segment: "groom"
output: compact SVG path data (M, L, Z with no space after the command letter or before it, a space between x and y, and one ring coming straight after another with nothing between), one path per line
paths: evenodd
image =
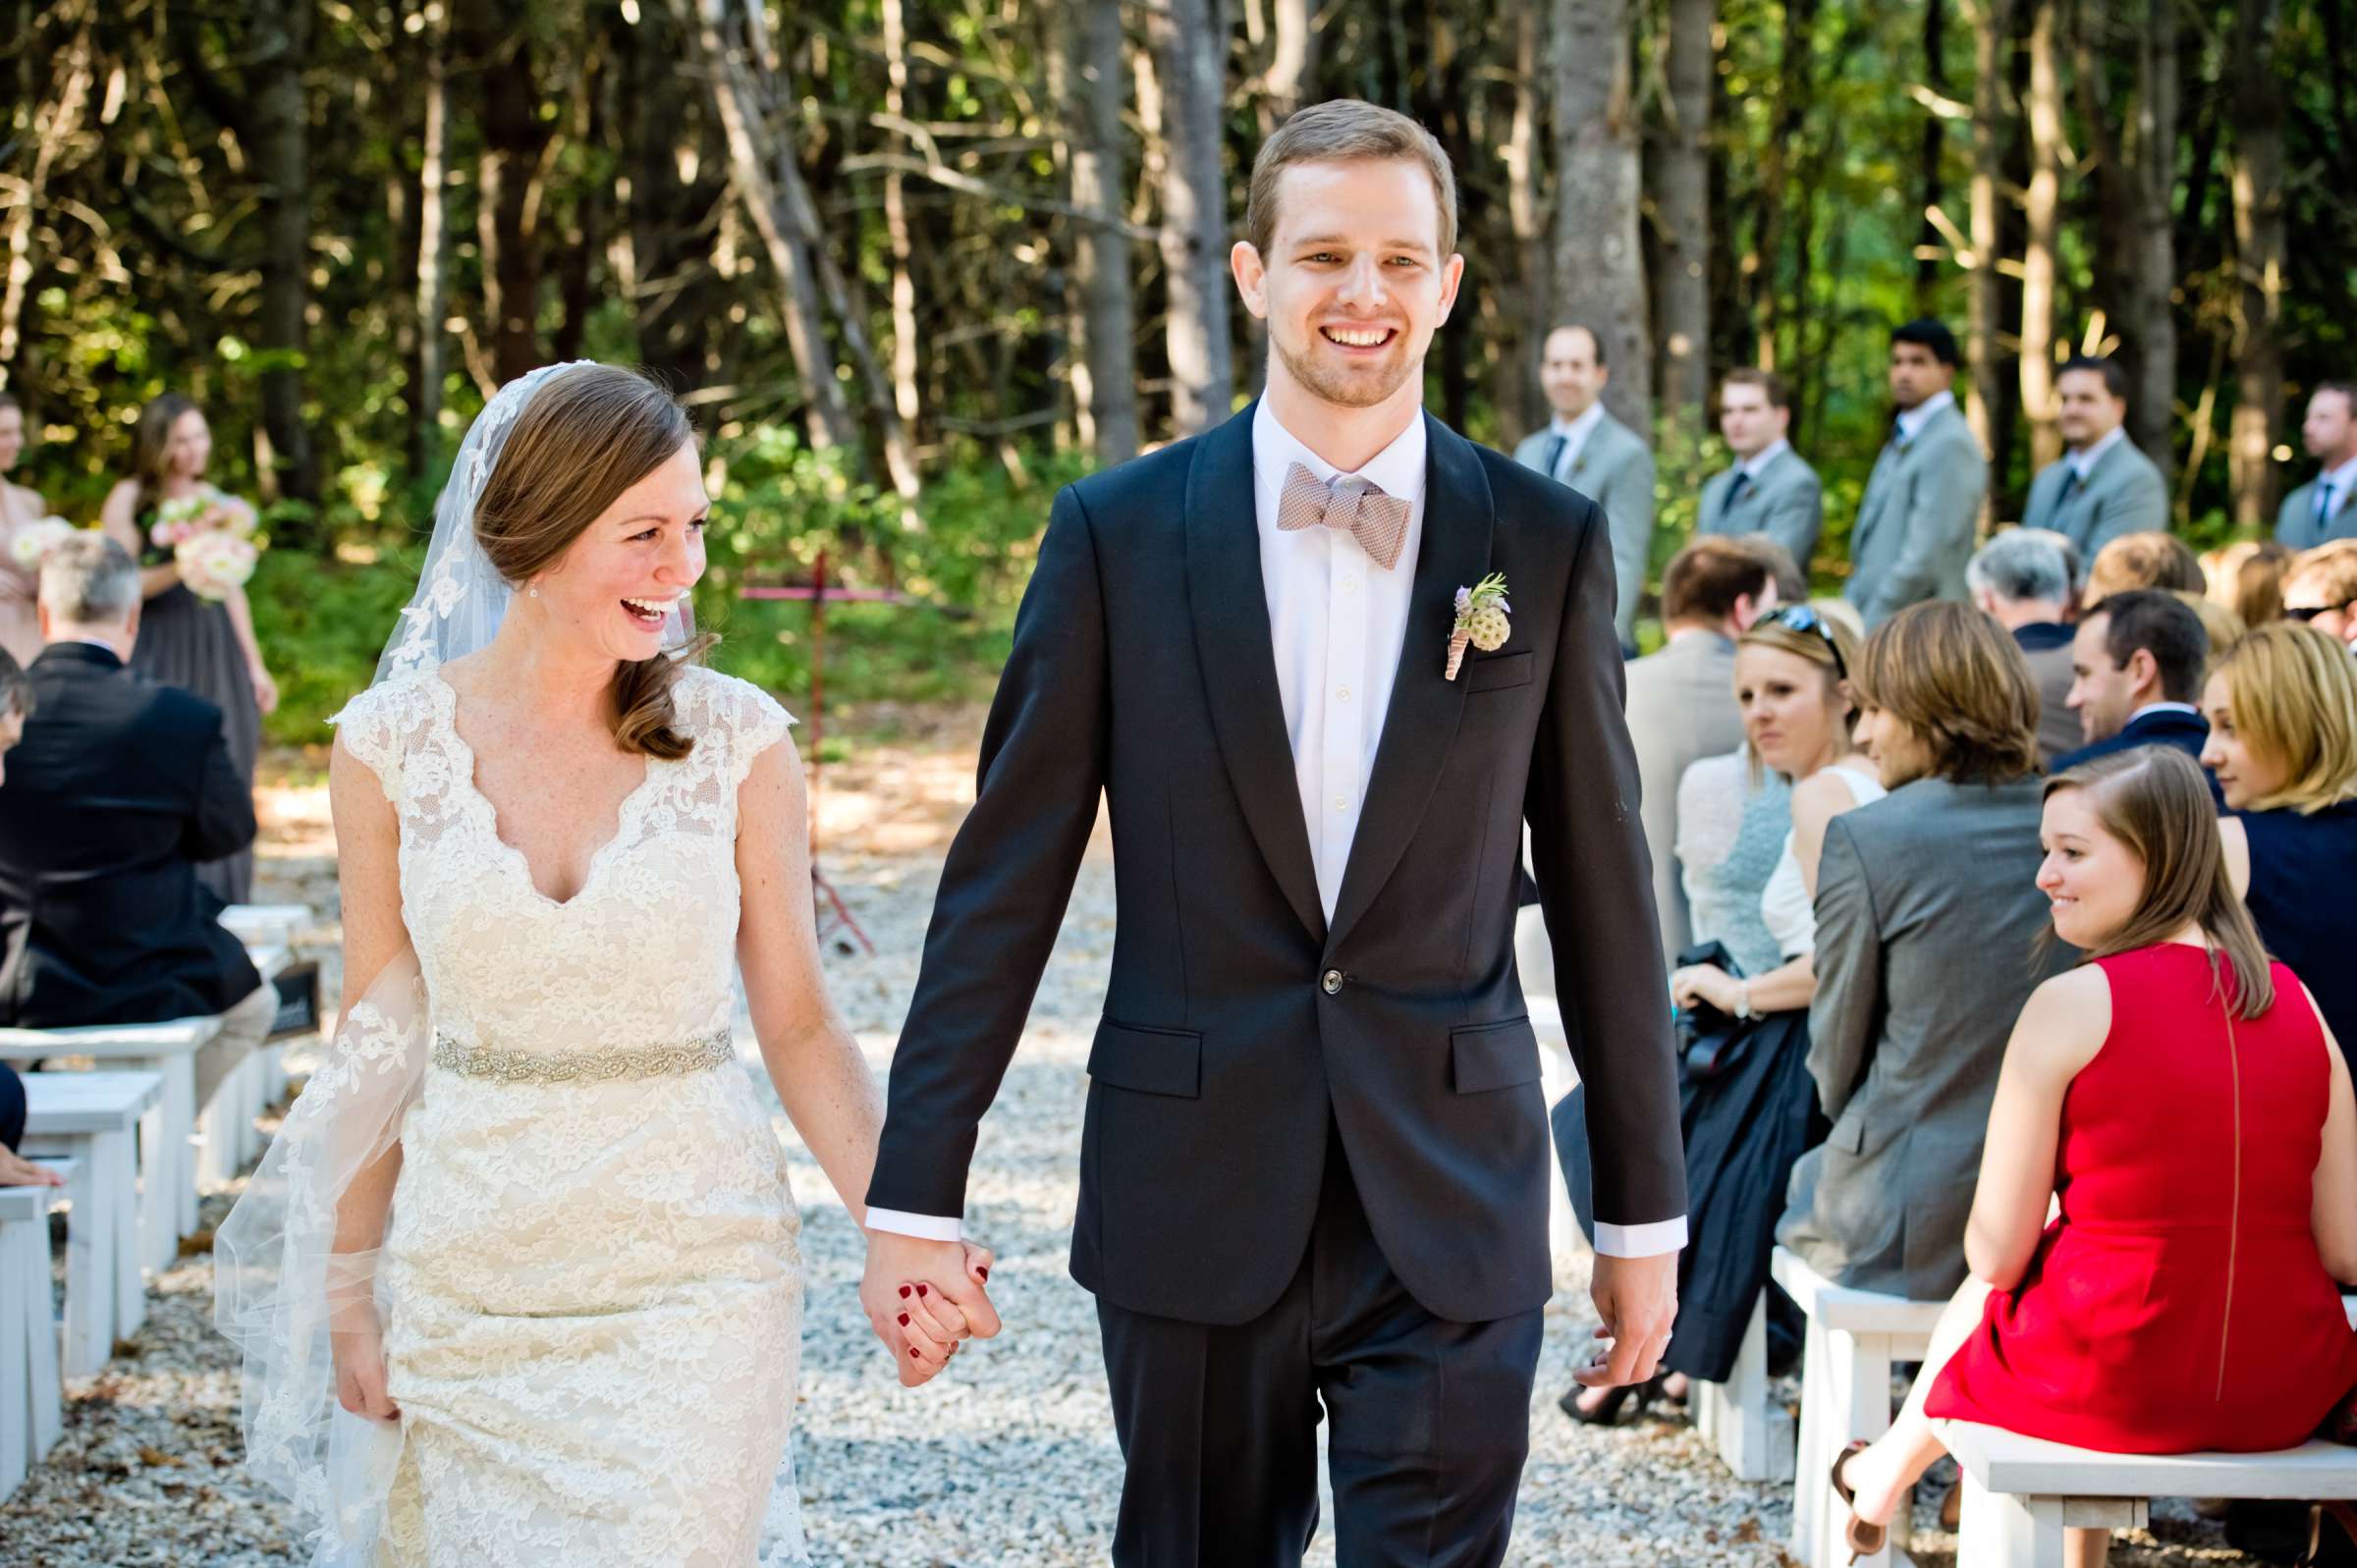
M1095 1296L1126 1470L1113 1555L1122 1568L1250 1568L1297 1562L1316 1525L1315 1425L1327 1413L1341 1563L1496 1565L1507 1551L1550 1280L1547 1107L1513 958L1517 859L1526 819L1572 1046L1591 1108L1599 1247L1594 1295L1611 1342L1577 1373L1590 1385L1648 1377L1671 1328L1684 1200L1676 1094L1631 747L1623 726L1610 533L1595 504L1460 437L1421 411L1423 357L1460 284L1453 173L1433 136L1395 112L1343 100L1294 114L1259 151L1233 275L1271 345L1266 396L1217 429L1069 487L1058 497L982 744L979 795L947 859L913 1004L898 1050L870 1205L864 1306L888 1325L904 1280L961 1299L960 1218L976 1130L1014 1051L1104 793L1110 803L1120 911L1105 1013L1093 1044L1071 1272ZM1456 594L1495 572L1506 578L1507 639L1448 674Z

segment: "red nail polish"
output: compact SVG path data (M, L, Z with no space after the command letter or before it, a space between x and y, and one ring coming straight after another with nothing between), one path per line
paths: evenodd
M916 1294L921 1298L927 1295L928 1287L921 1283L915 1286Z
M905 1300L911 1293L910 1286L904 1285L899 1288L899 1295Z
M910 1347L910 1354L913 1360L920 1358L920 1352L914 1347Z
M909 1314L904 1313L899 1315L898 1321L901 1325L904 1326L908 1325L910 1321Z

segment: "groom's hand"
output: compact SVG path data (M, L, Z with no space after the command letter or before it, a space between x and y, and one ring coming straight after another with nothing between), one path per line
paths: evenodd
M871 1231L859 1298L875 1332L892 1355L904 1386L916 1386L938 1374L962 1337L993 1337L1002 1326L983 1285L991 1260L987 1251L959 1242L939 1242L883 1231Z
M1574 1380L1586 1386L1600 1387L1640 1382L1652 1378L1669 1340L1676 1312L1676 1268L1678 1253L1673 1252L1646 1258L1596 1257L1593 1271L1592 1298L1601 1320L1596 1337L1609 1343L1593 1360L1574 1371Z

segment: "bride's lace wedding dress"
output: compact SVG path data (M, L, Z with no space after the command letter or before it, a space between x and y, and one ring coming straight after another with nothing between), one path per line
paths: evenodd
M398 1126L403 1159L379 1269L389 1393L402 1412L402 1448L381 1507L380 1561L397 1565L733 1568L805 1560L786 1453L795 1395L802 1287L797 1219L777 1136L729 1040L740 893L735 861L738 791L755 756L784 737L792 719L754 686L691 666L677 685L679 728L696 742L685 760L651 759L576 895L560 904L536 890L523 855L504 840L455 722L456 692L432 668L387 679L352 702L340 720L342 743L376 775L399 817L401 903L431 1019L422 1075Z

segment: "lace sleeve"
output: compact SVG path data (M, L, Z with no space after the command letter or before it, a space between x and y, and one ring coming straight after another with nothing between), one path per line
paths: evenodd
M411 695L408 682L398 681L377 684L356 695L330 721L348 752L378 776L388 799L399 803L401 741L408 725L404 711Z
M713 675L713 699L719 731L726 736L732 789L742 785L757 758L783 739L797 721L766 691L746 681Z

